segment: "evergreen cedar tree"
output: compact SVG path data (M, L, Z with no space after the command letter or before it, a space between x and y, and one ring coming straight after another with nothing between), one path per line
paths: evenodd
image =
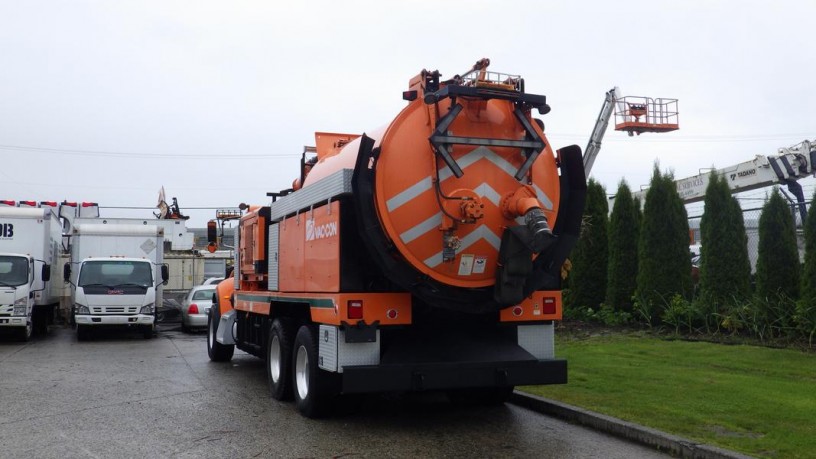
M597 308L603 302L606 291L608 248L607 223L608 206L606 194L602 185L593 179L589 180L587 191L587 198L584 213L581 235L570 256L572 267L569 277L570 288L566 300L567 306L571 308Z
M632 298L636 289L638 245L638 233L637 229L639 217L639 201L632 198L631 190L623 179L617 189L608 227L609 239L609 254L606 298L605 303L616 310L632 312Z
M750 292L750 279L751 269L747 247L747 239L742 210L738 202L732 195L725 177L712 172L705 195L704 212L700 222L701 236L701 258L699 291L702 298L716 311L722 311L724 306L737 304L747 299Z
M789 298L797 298L799 291L800 264L795 232L794 220L790 208L780 194L776 187L763 207L759 222L759 239L758 256L756 268L756 290L759 297L768 301L774 302L782 296Z
M672 297L677 294L689 299L692 290L691 269L691 261L689 247L689 227L685 207L677 192L672 173L661 174L658 165L655 164L652 179L646 197L640 226L638 271L637 278L637 297L654 321L658 319L660 309L668 305Z
M799 306L800 314L805 314L805 311L814 310L812 314L816 314L816 192L814 192L809 211L805 224L804 232L805 244L805 257Z

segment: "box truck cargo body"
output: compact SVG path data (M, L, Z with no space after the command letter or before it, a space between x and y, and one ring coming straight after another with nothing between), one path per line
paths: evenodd
M156 307L162 303L162 284L167 278L167 269L163 262L164 231L161 227L150 226L103 224L82 224L73 226L71 241L71 261L65 268L64 277L71 285L71 301L79 339L85 339L92 329L104 327L136 328L147 338L153 337Z
M36 208L2 207L0 211L0 329L14 333L24 340L29 339L33 331L45 332L49 322L53 321L54 310L60 299L52 293L50 282L50 268L59 255L59 245L61 238L59 221L50 208Z

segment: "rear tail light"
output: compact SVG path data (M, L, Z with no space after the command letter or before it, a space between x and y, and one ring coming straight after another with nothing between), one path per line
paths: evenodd
M363 319L363 300L349 300L347 304L347 314L349 319Z
M188 314L199 314L199 310L197 304L194 303L190 305L188 309Z
M555 298L551 297L545 297L543 300L543 308L542 310L544 314L556 314L556 302Z

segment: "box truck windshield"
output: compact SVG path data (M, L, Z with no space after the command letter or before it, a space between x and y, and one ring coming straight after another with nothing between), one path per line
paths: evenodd
M120 287L137 287L145 290L153 285L152 266L149 262L131 261L99 260L101 261L86 261L81 269L78 287L105 287L109 288Z
M0 285L5 286L18 286L27 284L29 280L29 264L28 259L20 256L0 256Z

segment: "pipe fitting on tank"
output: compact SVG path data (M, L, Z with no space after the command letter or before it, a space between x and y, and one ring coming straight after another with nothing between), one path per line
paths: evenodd
M534 253L542 252L549 245L555 237L552 232L549 226L548 221L542 209L537 207L529 210L524 216L524 220L531 237L531 248Z
M500 207L504 217L511 220L521 216L525 216L531 209L543 207L537 198L535 191L530 185L524 185L514 191L503 196L500 202Z

